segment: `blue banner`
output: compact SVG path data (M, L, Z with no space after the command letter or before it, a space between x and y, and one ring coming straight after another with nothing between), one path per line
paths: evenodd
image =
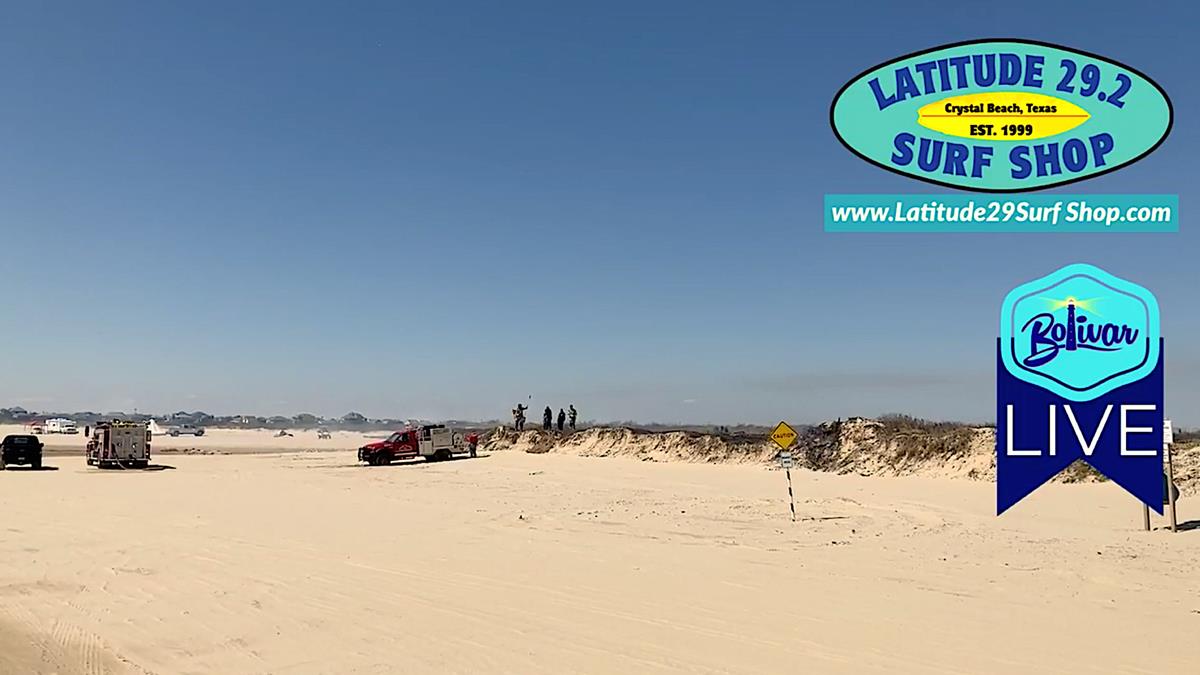
M1085 462L1161 514L1164 490L1162 446L1164 417L1163 350L1158 302L1149 290L1090 265L1074 264L1014 288L1003 300L997 352L997 513L1005 511L1076 460Z
M1082 460L1161 514L1163 510L1162 434L1163 360L1161 346L1157 365L1148 376L1084 403L1066 400L1043 388L1013 377L1004 366L999 349L1004 347L998 342L997 368L997 514L1001 514L1077 460Z

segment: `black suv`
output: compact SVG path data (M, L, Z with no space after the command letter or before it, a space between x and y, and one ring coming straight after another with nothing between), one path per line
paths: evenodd
M7 435L0 444L0 469L4 468L6 464L28 464L34 469L40 469L42 465L42 457L43 445L36 435Z

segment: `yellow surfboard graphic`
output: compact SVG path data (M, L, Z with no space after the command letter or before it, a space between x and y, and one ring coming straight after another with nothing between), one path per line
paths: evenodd
M1089 113L1075 104L1049 95L1018 91L984 92L950 97L921 107L918 111L918 123L927 128L947 135L964 138L994 141L1024 141L1049 137L1074 129L1091 118Z

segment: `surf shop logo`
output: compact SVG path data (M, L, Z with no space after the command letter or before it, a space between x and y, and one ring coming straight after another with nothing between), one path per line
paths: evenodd
M1073 462L1080 458L1162 513L1161 443L1163 420L1163 365L1158 304L1150 291L1090 265L1076 264L1012 289L1002 304L997 364L997 510L1001 513Z
M830 119L835 135L851 152L884 169L936 184L982 192L1016 192L1036 190L1098 176L1139 160L1157 148L1170 132L1174 115L1169 97L1157 83L1133 68L1101 56L1051 44L1017 39L996 39L958 43L907 55L861 73L840 89L831 106Z

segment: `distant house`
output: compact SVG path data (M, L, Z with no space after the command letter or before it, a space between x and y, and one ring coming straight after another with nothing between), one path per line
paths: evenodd
M367 422L367 418L362 414L355 412L349 412L341 418L341 421L346 424L364 424Z

